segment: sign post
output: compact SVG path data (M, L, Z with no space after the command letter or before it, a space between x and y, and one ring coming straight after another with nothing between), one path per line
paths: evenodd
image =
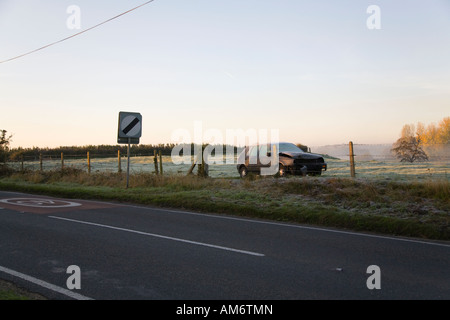
M130 144L139 144L139 139L142 134L142 117L140 113L130 112L119 112L118 131L118 135L117 140L119 144L127 144L127 173L126 188L128 188L129 184L130 153Z

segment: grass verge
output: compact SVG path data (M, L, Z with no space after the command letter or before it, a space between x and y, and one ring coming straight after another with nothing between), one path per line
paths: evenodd
M47 300L46 298L38 294L27 291L10 282L6 281L0 279L0 300L4 301L5 300Z
M98 173L88 174L80 170L67 168L63 171L27 172L9 174L0 178L0 189L27 192L69 198L104 200L150 205L248 217L337 228L357 231L440 240L450 240L450 184L448 180L440 180L410 183L406 182L401 183L383 180L371 181L341 178L309 177L274 178L270 177L251 177L247 179L218 179L171 175L161 176L145 173L130 176L130 188L125 188L125 175L115 173Z

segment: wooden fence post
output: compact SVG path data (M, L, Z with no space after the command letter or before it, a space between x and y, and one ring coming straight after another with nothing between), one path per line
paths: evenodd
M91 171L90 157L90 153L88 150L87 152L87 158L88 172L90 175Z
M158 170L158 163L157 152L155 148L154 151L154 160L155 172L158 176L159 173Z
M205 151L204 153L205 148L202 148L202 153L203 171L203 176L208 177L209 175L209 166L208 161L209 161L207 153L205 157Z
M205 147L203 146L202 145L201 153L199 159L201 159L201 163L198 164L198 175L203 177L207 177L208 175L208 165L206 162L207 158L206 160L204 154Z
M64 159L63 152L61 152L61 170L65 169L64 168Z
M118 172L120 173L122 172L121 165L121 161L120 148L118 151Z
M160 170L160 174L163 175L163 168L162 157L162 153L160 149L159 152L159 162Z
M351 177L355 177L355 166L354 157L353 144L351 140L349 143L349 149L350 163L350 167Z
M42 155L40 152L39 157L39 166L41 173L43 170L43 162Z
M25 171L24 170L24 157L22 154L21 159L21 172Z
M188 175L192 174L193 170L195 167L197 162L198 162L201 155L200 153L197 155L195 155L194 160L189 169L187 175Z

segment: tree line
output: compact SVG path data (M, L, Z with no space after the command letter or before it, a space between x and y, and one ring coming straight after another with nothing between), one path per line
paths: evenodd
M415 135L421 139L424 145L446 144L450 144L450 117L444 117L438 124L432 123L427 126L420 122L415 126ZM409 128L404 130L409 130L411 135L414 130L414 125L409 125Z
M119 150L122 155L127 155L127 144L121 144L119 145L97 145L75 146L62 146L54 148L42 147L24 148L20 147L6 150L3 155L3 162L7 161L6 156L11 161L16 161L22 159L39 159L40 156L45 157L53 157L57 158L61 156L61 153L75 157L86 157L87 152L99 158L116 157ZM132 144L130 147L130 154L133 156L153 156L156 152L166 156L171 155L173 149L176 145L172 143L165 144ZM231 147L235 154L238 152L238 148L232 145ZM223 145L223 154L226 154L227 145ZM191 144L191 154L194 154L194 144ZM220 145L215 148L219 151Z

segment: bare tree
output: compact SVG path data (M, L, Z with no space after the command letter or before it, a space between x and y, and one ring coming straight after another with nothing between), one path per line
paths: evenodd
M402 130L401 137L395 142L391 151L394 152L401 162L409 162L411 163L417 161L428 161L428 156L422 148L423 140L422 133L423 135L423 129L422 125L418 125L418 130L415 130L415 125L405 125Z
M6 162L9 149L9 145L12 137L12 135L7 136L7 131L5 130L0 130L0 162L6 163L4 162Z

